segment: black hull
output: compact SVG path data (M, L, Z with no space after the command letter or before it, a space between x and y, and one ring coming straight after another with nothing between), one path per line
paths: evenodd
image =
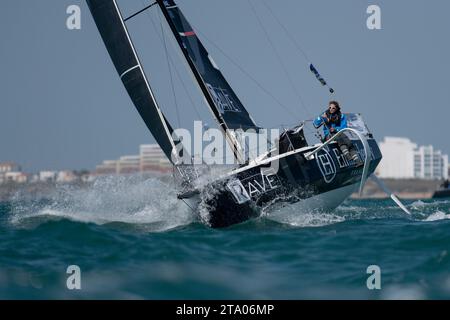
M444 190L439 190L435 191L432 197L432 198L436 199L437 198L450 198L450 189L446 189Z
M305 155L313 149L304 150L281 158L279 162L279 167L277 171L270 168L270 164L255 166L209 185L201 191L202 204L209 213L205 222L214 228L223 228L259 216L264 208L286 204L290 204L338 189L357 184L361 181L363 168L345 159L337 145L332 143L325 150L321 151L312 160L307 160ZM381 159L381 153L375 140L370 138L368 142L370 147L371 159L368 175L374 172ZM362 157L364 153L362 143L356 143Z

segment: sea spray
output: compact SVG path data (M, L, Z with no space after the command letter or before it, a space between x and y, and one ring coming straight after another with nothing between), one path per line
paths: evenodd
M14 224L19 225L25 221L33 221L44 222L48 219L63 218L87 223L104 224L117 222L131 224L158 224L158 230L165 230L190 223L195 220L195 216L190 209L177 199L176 190L171 183L158 178L146 178L136 175L128 176L114 176L100 177L90 186L81 188L74 186L60 186L50 195L48 199L23 203L17 200L13 206L13 215L10 221Z

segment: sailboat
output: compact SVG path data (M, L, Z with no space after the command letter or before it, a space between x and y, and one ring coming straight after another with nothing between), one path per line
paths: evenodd
M213 60L177 4L172 0L158 0L128 18L124 18L116 0L86 0L101 36L118 73L131 99L154 138L173 165L179 179L180 188L179 199L186 202L193 210L203 210L202 221L214 228L227 227L260 216L263 212L279 215L307 210L328 212L334 209L358 189L362 192L366 179L374 172L382 157L377 143L360 114L347 114L348 127L340 131L331 139L310 145L304 135L304 122L298 126L284 131L278 139L278 144L269 148L266 152L252 159L246 159L242 142L237 137L234 130L253 130L257 132L261 129L254 121ZM238 165L202 184L197 183L202 172L195 163L186 163L181 161L191 151L179 148L180 142L155 97L138 55L127 27L127 21L153 6L157 7L162 13L189 69L218 125L232 151ZM362 164L346 158L338 141L345 135L351 143L351 148L357 152ZM318 76L317 70L311 65L311 70Z

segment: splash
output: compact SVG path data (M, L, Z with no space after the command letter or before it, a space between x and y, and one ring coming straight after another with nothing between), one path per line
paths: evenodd
M433 222L433 221L446 220L450 219L450 214L445 214L445 213L441 211L438 211L434 213L427 217L424 221Z
M177 189L174 183L162 177L145 178L141 176L117 176L100 178L90 185L85 187L69 186L59 186L43 201L25 201L19 196L12 204L12 214L9 220L15 227L32 228L50 221L65 219L74 221L101 225L110 224L118 224L132 225L136 229L153 232L168 230L200 221L208 226L210 208L205 203L211 205L210 201L220 189L224 188L227 180L223 179L223 185L213 184L209 182L224 174L222 169L205 175L201 181L200 204L198 208L191 208L177 198ZM273 203L262 209L262 218L297 227L319 227L354 220L389 219L406 219L423 222L449 220L448 200L440 201L417 200L407 205L413 214L407 217L398 207L388 204L389 200L347 200L335 210L326 211L302 205L301 201L294 205L287 199L280 201Z
M412 211L416 217L416 221L432 222L437 221L450 219L450 215L443 211L448 208L449 200L440 200L426 201L418 200L411 203L410 207Z
M268 219L295 227L320 227L345 221L345 218L336 214L331 211L316 209L311 208L311 205L307 205L304 201L299 201L294 203L280 202L280 198L278 198L264 208L263 209L262 216ZM288 201L290 197L284 197L284 201Z
M45 203L27 203L17 202L13 207L12 223L18 226L25 225L33 221L39 224L50 220L65 219L87 223L104 224L117 223L145 225L149 231L162 231L189 224L196 218L192 211L176 197L176 189L170 182L166 182L159 178L146 179L140 176L111 176L97 179L93 184L87 187L74 187L62 186L58 187Z
M320 212L296 212L295 214L289 215L281 214L283 215L278 215L277 213L273 213L266 215L267 218L281 223L287 224L294 227L320 227L338 223L345 221L345 218L332 213Z

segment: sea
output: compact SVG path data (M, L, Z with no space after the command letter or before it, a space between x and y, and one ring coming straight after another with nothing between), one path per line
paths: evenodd
M450 199L403 201L412 214L406 214L390 200L347 200L333 212L327 213L292 211L282 222L272 219L269 211L256 219L224 229L213 229L202 223L201 216L176 198L176 191L170 183L155 178L111 177L98 180L87 188L60 186L47 196L34 199L19 193L9 201L0 203L0 299L241 299L446 299L450 298Z

